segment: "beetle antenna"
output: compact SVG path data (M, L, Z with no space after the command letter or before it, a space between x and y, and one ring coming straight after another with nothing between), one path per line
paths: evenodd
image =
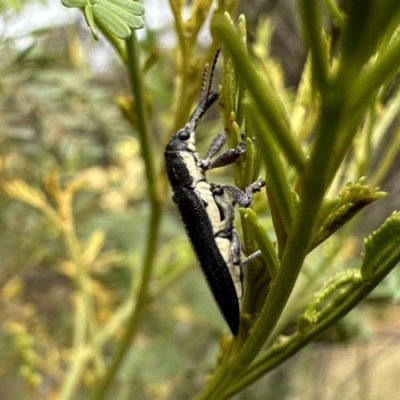
M209 68L209 64L208 63L204 65L203 73L201 87L200 97L199 101L200 103L203 98L205 93L206 86L206 83L208 75Z
M218 92L211 90L212 81L218 57L221 50L222 49L218 48L214 56L210 72L209 74L209 67L208 63L204 68L202 80L201 91L201 96L200 101L198 105L192 114L188 122L188 124L194 132L200 120L205 113L210 107L218 98ZM204 95L207 78L208 76L208 85L206 93Z
M209 78L209 82L207 90L206 97L208 99L211 89L212 80L214 75L214 70L215 72L216 65L221 49L222 48L218 48L214 56L210 72Z

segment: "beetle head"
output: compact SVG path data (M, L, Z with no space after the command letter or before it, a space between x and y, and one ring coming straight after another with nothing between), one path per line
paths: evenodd
M185 127L181 129L173 135L166 148L166 152L176 152L187 151L192 153L196 152L195 139L195 132L188 123Z
M212 91L201 101L193 112L188 122L185 127L181 129L173 135L166 148L166 152L185 151L196 153L195 136L195 132L198 125L205 113L218 98L219 94L215 91Z

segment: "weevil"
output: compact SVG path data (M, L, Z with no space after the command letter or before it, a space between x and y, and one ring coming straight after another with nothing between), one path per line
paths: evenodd
M225 134L221 133L216 136L211 143L204 160L199 157L196 147L195 135L197 126L206 112L217 100L219 96L218 92L211 90L212 77L218 55L217 53L211 70L207 92L200 100L185 126L174 134L167 145L164 153L167 173L173 192L173 200L177 206L187 233L212 293L233 335L237 335L239 330L240 316L240 302L243 291L242 266L247 259L242 262L240 256L241 250L240 239L234 227L234 206L237 202L241 207L249 207L252 201L252 194L260 189L266 184L261 178L249 186L244 191L234 186L210 183L206 179L206 171L231 164L237 160L246 150L245 143L241 141L236 148L224 151L212 161L213 157L220 151L226 140ZM202 94L204 92L205 77L203 76ZM248 258L260 255L256 253Z

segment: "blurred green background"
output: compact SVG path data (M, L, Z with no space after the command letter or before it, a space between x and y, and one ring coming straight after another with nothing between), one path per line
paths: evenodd
M0 302L0 399L58 399L71 369L71 336L76 322L74 314L77 304L75 270L55 228L38 209L26 203L44 201L58 208L57 197L66 192L71 195L76 233L90 265L88 286L94 302L99 327L132 308L131 298L138 285L149 210L145 189L144 169L137 139L121 110L129 95L128 82L124 69L104 40L93 41L81 14L67 9L55 0L36 3L15 0L0 4ZM189 399L203 387L205 376L215 365L220 331L225 327L191 251L175 209L169 201L164 219L151 289L152 298L134 343L117 375L109 399ZM386 280L370 299L341 322L338 327L235 398L239 399L358 400L400 399L397 377L400 373L400 308L396 302L400 296L400 275L398 271ZM152 116L152 139L162 155L163 137L171 125L171 93L174 82L174 34L173 23L167 2L144 0L147 11L147 29L140 34L142 51L150 58L157 47L157 61L145 76L149 91L148 106ZM306 58L292 1L252 1L241 1L239 10L246 15L250 41L254 40L259 23L269 17L274 28L269 50L282 69L286 86L296 90ZM378 226L400 204L400 188L397 159L381 187L391 195L364 211L354 235L343 247L343 264L360 252L361 238ZM73 398L86 400L96 367L91 360L83 373ZM199 148L203 150L219 127L207 120L201 127ZM112 354L121 329L104 333L105 359ZM209 39L206 31L201 37L205 44ZM160 169L164 160L159 156L156 161ZM29 198L24 202L15 200L22 197Z

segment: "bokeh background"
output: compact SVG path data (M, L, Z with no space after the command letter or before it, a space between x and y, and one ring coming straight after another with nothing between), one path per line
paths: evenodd
M88 255L96 255L90 269L88 285L96 305L96 316L100 326L131 305L128 300L137 287L149 211L138 141L120 108L129 94L126 72L105 40L93 41L81 13L64 7L56 0L27 2L15 0L0 3L0 355L0 399L58 399L71 370L71 336L77 299L75 273L59 235L40 210L10 196L10 182L29 185L18 188L28 196L42 192L49 204L56 205L56 189L71 190L76 233ZM189 399L202 388L206 374L215 365L220 331L224 325L199 271L176 213L170 203L164 219L152 287L152 299L135 340L118 374L110 399ZM348 316L332 331L236 397L240 399L343 400L399 400L398 381L400 369L400 274L397 268L370 298ZM147 74L153 139L161 147L163 134L171 122L171 93L174 84L175 36L172 16L167 0L143 0L146 10L146 28L139 33L143 53L150 54L156 47L160 56ZM297 19L296 1L248 0L241 2L238 10L246 16L250 43L255 40L258 26L270 19L273 29L269 50L281 68L286 86L296 91L306 58ZM351 238L343 247L343 262L361 251L362 238L376 229L393 210L400 208L399 161L398 157L382 185L388 196L362 212ZM72 399L86 399L93 380L93 365L88 365ZM199 148L205 149L209 140L219 129L207 120L203 125ZM104 349L106 357L112 353L120 333L117 329L108 336ZM200 45L209 43L210 38L206 28L200 37ZM379 162L380 153L377 148L373 156ZM163 159L159 156L158 167L162 168ZM29 187L38 191L29 194Z

